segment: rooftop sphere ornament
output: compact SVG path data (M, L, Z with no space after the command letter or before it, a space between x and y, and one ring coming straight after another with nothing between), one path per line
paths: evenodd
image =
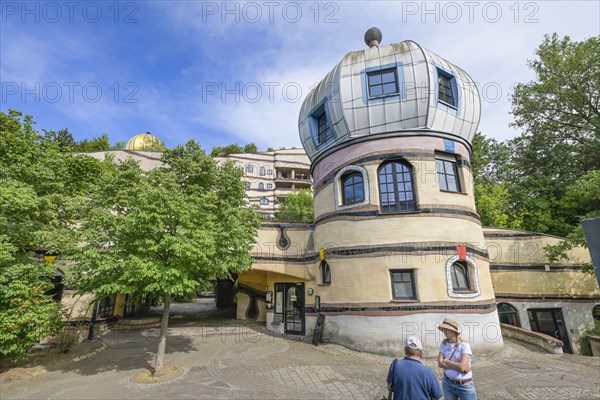
M382 38L382 34L381 30L376 27L372 27L365 32L364 39L365 43L370 47L378 46L381 42Z

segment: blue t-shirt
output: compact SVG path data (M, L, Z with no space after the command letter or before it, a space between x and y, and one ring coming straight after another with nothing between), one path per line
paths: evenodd
M401 360L394 360L390 366L387 378L387 383L393 383L394 387L393 400L427 400L439 398L443 396L439 383L433 371L417 360L406 357Z

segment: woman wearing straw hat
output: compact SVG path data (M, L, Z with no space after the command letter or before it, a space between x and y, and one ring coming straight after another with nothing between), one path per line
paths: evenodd
M469 343L461 340L459 326L456 321L446 318L438 328L446 337L440 345L440 349L438 357L438 366L444 369L442 385L445 400L477 400L477 396L472 378L471 363L472 352Z

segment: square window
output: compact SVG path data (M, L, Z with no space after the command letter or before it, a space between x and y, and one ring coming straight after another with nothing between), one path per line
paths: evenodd
M414 276L414 270L392 270L390 271L392 286L392 294L394 300L416 300L416 294Z
M369 97L374 97L398 94L399 92L397 73L396 68L388 69L370 72L367 74L368 80Z
M456 159L452 160L446 158L449 158L445 156L437 156L435 160L439 186L440 190L452 192L461 192L460 182L458 172L457 166Z
M456 86L455 77L439 69L438 70L438 100L444 103L453 107L457 107L456 94Z

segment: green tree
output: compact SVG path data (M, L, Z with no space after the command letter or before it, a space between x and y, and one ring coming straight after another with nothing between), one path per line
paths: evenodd
M255 143L253 141L252 143L246 144L244 147L244 153L257 153L258 151L258 149Z
M312 222L314 218L313 197L311 191L307 189L302 189L295 193L290 193L275 212L275 218L283 221L304 222Z
M106 151L110 150L110 144L109 139L107 134L102 134L101 136L95 137L89 140L85 139L76 143L73 149L78 152L83 152Z
M125 149L126 144L127 143L123 141L119 141L112 145L110 149L111 150L121 150Z
M488 226L504 228L520 228L520 218L512 212L510 194L507 189L508 163L509 156L508 147L504 144L477 132L472 142L473 152L471 159L472 171L474 179L474 187L476 208L481 217L481 221L484 226Z
M212 148L210 156L213 157L220 157L225 156L231 154L240 154L244 153L244 150L240 145L236 144L232 144L227 146L219 147L221 146L216 146Z
M54 274L54 268L35 257L35 251L42 249L54 251L71 237L70 223L76 218L74 205L77 198L84 196L101 168L100 163L93 158L73 153L68 147L69 137L65 129L61 133L44 131L45 135L39 134L34 128L34 119L11 109L8 114L0 113L0 358L10 356L14 359L22 358L30 347L47 336L55 334L61 327L60 305L44 294L52 287L50 279Z
M600 170L595 170L589 172L567 187L565 196L561 200L561 205L567 213L574 215L577 220L581 221L588 218L593 218L600 217ZM557 245L551 246L546 246L545 250L551 262L555 262L561 259L568 259L567 251L576 246L586 247L586 241L581 224L579 222L568 234L566 240L562 241ZM584 271L594 274L593 269L591 264L584 264Z
M80 246L73 246L73 258L78 262L71 268L69 281L76 284L80 292L94 292L100 297L117 293L140 295L144 293L160 295L164 300L160 337L154 373L158 375L162 373L170 304L173 296L182 296L196 291L214 278L228 278L231 272L240 272L252 266L250 253L259 225L258 216L246 206L245 191L241 179L242 172L231 162L219 166L212 158L207 156L195 141L164 152L162 160L169 167L159 168L144 173L133 160L122 163L98 178L98 185L83 205L86 218L78 228Z
M579 224L579 217L564 207L562 201L568 186L589 172L600 169L600 113L599 109L600 93L600 35L575 43L567 36L560 38L556 34L546 37L536 52L537 58L528 62L537 77L533 82L517 84L512 98L514 125L525 130L523 134L508 143L511 154L511 178L507 188L511 196L515 209L523 219L522 225L524 229L564 236L570 234ZM582 208L594 208L585 204L583 199L578 199Z
M65 128L59 131L49 131L43 130L45 138L56 143L60 150L65 151L70 151L74 149L76 145L76 143L72 135L68 130L68 128Z

